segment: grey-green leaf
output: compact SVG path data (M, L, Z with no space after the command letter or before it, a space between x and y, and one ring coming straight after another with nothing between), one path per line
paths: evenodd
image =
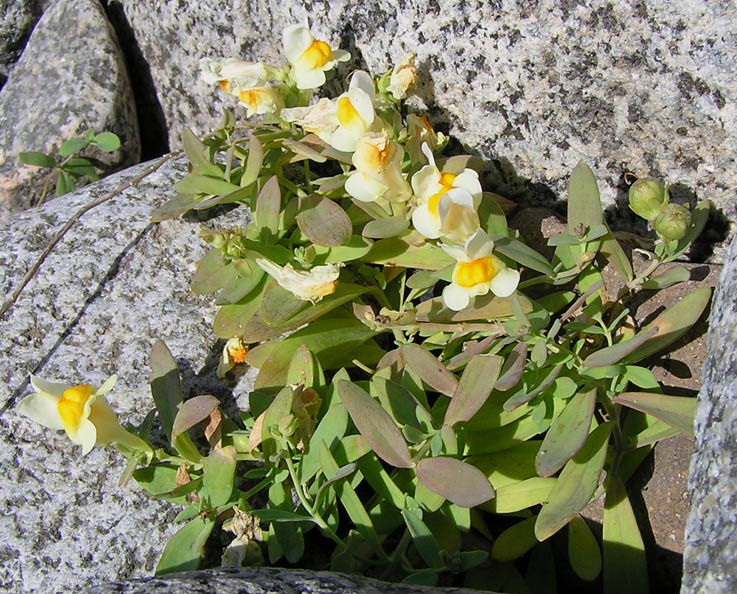
M598 186L593 172L585 162L580 161L572 173L568 185L568 230L571 235L578 236L580 230L592 229L603 222L603 216Z
M626 406L650 415L666 423L672 427L688 435L694 436L694 419L697 403L696 398L670 396L662 394L646 392L624 392L613 399L614 403Z
M446 425L452 426L457 423L469 421L485 402L493 390L502 365L503 359L496 355L477 355L468 362L447 409L444 421Z
M357 428L377 455L393 466L401 468L408 468L413 465L408 447L399 429L392 419L374 399L363 390L351 382L341 379L338 383L338 393Z
M350 219L343 209L335 202L326 198L322 198L301 211L296 217L297 223L301 231L309 240L318 245L330 247L336 247L346 244L350 240L352 232L352 224Z
M602 558L599 546L594 536L582 516L575 516L568 525L568 551L571 568L582 580L591 581L597 578L601 571L602 565Z
M406 363L406 366L419 375L424 382L437 391L446 395L452 397L458 386L458 382L454 375L433 355L427 350L418 344L410 343L402 346L402 354Z
M468 508L474 507L493 498L495 493L491 484L484 474L477 468L460 460L448 457L433 457L422 459L416 466L417 480L431 491L461 507Z
M395 237L404 232L409 226L409 222L405 216L399 215L368 222L363 228L362 235L369 238L380 239Z
M174 535L169 541L156 568L155 575L161 575L186 571L192 571L198 569L204 546L215 524L214 519L197 516L191 520Z
M18 156L21 163L32 166L48 168L53 168L56 166L56 162L49 156L43 153L35 151L20 152Z
M169 440L172 440L173 427L179 404L182 402L182 394L180 378L177 364L170 351L161 340L157 340L153 345L150 358L150 365L152 370L151 379L151 390L158 413L161 425Z

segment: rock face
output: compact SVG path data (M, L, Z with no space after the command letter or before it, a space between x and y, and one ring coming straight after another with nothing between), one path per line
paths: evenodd
M689 486L692 491L692 505L687 524L682 594L706 592L727 594L737 591L737 513L734 503L737 499L737 483L735 476L737 465L737 396L734 389L737 384L737 285L737 240L733 240L712 307L709 335L709 353L705 363L695 422L695 453L690 466Z
M625 215L623 175L628 171L657 176L672 184L682 184L682 199L694 192L701 198L711 198L730 220L737 219L737 206L732 198L737 187L737 37L733 32L737 9L733 2L690 0L676 4L663 0L635 2L601 0L585 3L547 0L543 2L439 0L434 2L373 0L361 3L323 0L301 3L235 1L225 11L218 1L152 3L147 0L126 0L122 8L147 61L168 126L171 148L178 148L183 125L203 134L220 123L222 105L238 106L197 79L198 61L203 56L227 56L281 63L281 31L290 24L308 21L317 36L351 51L355 59L339 72L339 78L355 67L366 67L379 74L411 52L417 53L421 84L409 108L428 114L433 123L446 128L470 149L498 162L486 181L490 189L517 200L527 193L550 199L550 190L563 199L568 176L578 161L583 158L596 172L605 204Z
M7 78L9 69L19 57L25 42L42 11L43 2L36 0L11 0L1 3L0 8L0 74L3 78Z
M98 0L59 0L48 8L36 27L20 59L0 94L0 216L27 208L39 200L48 170L21 165L17 158L18 153L24 151L55 152L64 139L83 134L88 129L115 132L122 140L122 149L111 154L89 153L101 161L105 171L113 171L137 162L140 154L139 134L134 104L123 59L114 33Z
M461 588L439 588L393 584L359 576L325 572L315 572L274 568L252 568L240 570L229 570L225 569L177 574L163 577L138 580L120 581L113 583L92 586L84 590L84 594L147 594L153 591L162 594L206 594L214 592L221 594L294 594L442 594L474 594L480 591Z
M153 405L148 385L148 358L153 340L163 338L179 362L185 395L216 394L226 406L249 392L250 376L231 386L215 378L216 361L224 345L213 337L211 326L214 310L209 299L196 296L188 288L194 262L204 254L197 220L177 220L151 226L148 221L152 208L175 194L171 187L185 172L185 160L179 158L113 200L86 214L57 247L10 312L0 322L0 465L4 469L0 500L0 592L71 592L86 583L152 575L166 541L177 528L171 522L179 510L151 499L132 482L126 488L117 485L126 460L113 449L96 448L82 459L81 449L61 434L35 424L13 410L17 402L29 392L28 373L59 382L99 384L115 372L120 379L108 398L123 423L139 424ZM7 296L52 237L77 208L145 170L145 164L114 175L56 202L24 212L0 223L0 295ZM235 225L242 212L234 211L226 225Z

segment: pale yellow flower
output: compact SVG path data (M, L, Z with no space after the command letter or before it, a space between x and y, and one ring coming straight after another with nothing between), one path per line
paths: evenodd
M275 280L278 284L301 300L310 301L314 303L335 292L338 282L339 266L334 264L313 267L308 271L296 271L290 263L282 267L264 258L258 258L255 263Z
M284 100L282 96L278 91L276 87L265 84L246 88L239 88L237 96L239 100L247 109L246 116L250 118L252 115L279 114L284 105Z
M454 241L462 242L479 227L477 210L482 198L482 189L475 170L455 166L452 161L441 171L436 165L432 151L426 142L421 148L429 163L412 177L412 188L419 204L412 213L412 221L415 229L427 238L432 239L444 236Z
M223 91L233 94L234 89L255 86L258 82L267 80L268 74L266 66L262 63L254 63L232 58L224 59L202 58L200 62L201 77L207 84L218 84Z
M391 202L401 202L407 200L412 194L408 183L402 174L402 161L404 152L401 146L389 138L385 132L369 132L360 139L352 158L353 165L357 168L346 181L345 188L350 195L360 201L370 202L383 198Z
M314 38L307 26L294 25L286 28L283 34L283 41L284 51L288 61L293 67L293 75L298 89L312 89L317 88L324 84L326 79L325 72L331 70L336 64L350 59L350 54L342 50L332 50L328 43Z
M35 376L31 376L31 384L37 392L28 396L21 401L18 407L20 413L43 426L57 430L63 430L74 443L82 446L83 455L87 454L95 445L106 445L110 443L117 443L139 451L151 453L150 447L141 439L125 430L118 421L117 416L103 396L111 390L117 380L116 376L110 377L100 388L96 389L89 385L73 385L49 382Z
M443 289L442 297L444 304L450 309L457 311L464 309L470 304L471 298L487 294L490 291L499 297L507 297L514 293L519 282L520 275L518 271L508 268L500 259L493 255L494 243L482 229L478 229L465 243L463 247L444 245L440 245L446 252L457 260L452 276L452 283Z
M415 65L415 54L413 53L408 56L397 66L393 69L390 77L390 81L387 87L387 91L391 93L395 99L400 100L405 98L408 90L416 84L417 78L417 69Z
M426 142L432 151L442 147L447 143L447 137L443 134L434 130L428 120L423 116L418 116L415 114L409 114L406 119L407 123L408 137L406 145L412 163L416 164L428 161L423 153L421 148Z
M217 376L221 378L225 376L235 365L245 362L248 351L248 346L243 343L240 337L233 337L227 341L223 349L218 365L217 372Z

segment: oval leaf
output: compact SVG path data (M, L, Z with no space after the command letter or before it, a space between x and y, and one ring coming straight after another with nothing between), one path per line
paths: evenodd
M281 194L277 176L272 176L264 185L256 200L255 222L262 231L261 236L262 242L275 236L278 231L279 223L279 215L281 203ZM264 234L264 230L269 232Z
M602 567L602 560L600 548L594 536L583 518L579 516L575 516L568 525L568 551L571 568L582 580L592 581L598 577Z
M645 392L625 392L612 399L614 403L629 407L657 418L685 434L693 436L694 432L694 418L698 400L694 398L670 396L662 394Z
M494 542L491 555L495 561L506 562L513 561L528 552L531 548L537 544L534 528L536 517L532 516L514 525L502 532Z
M179 373L177 363L163 341L157 340L153 345L150 358L150 364L152 371L150 383L153 397L161 425L170 441L174 422L180 404L183 398Z
M408 468L413 465L408 447L399 429L382 407L366 392L351 382L341 379L338 383L338 393L357 428L375 453L385 461L395 467Z
M214 450L209 456L202 458L203 472L203 481L204 493L207 497L211 506L216 507L223 505L230 499L234 486L234 480L236 465L236 452L234 446L227 446L226 448Z
M219 405L219 401L216 397L209 395L204 395L191 398L180 404L179 409L174 420L172 428L172 439L209 417L210 413Z
M560 474L547 502L542 507L535 524L535 534L538 540L543 541L551 536L564 526L588 504L598 484L605 460L611 424L607 423L599 426L590 434L581 451L568 462Z
M526 343L520 342L514 347L505 361L499 377L496 383L495 388L500 391L505 391L511 389L520 381L526 364L528 347Z
M509 237L493 236L495 250L525 267L549 276L554 274L550 262L538 252L516 239Z
M409 222L405 216L398 215L387 218L371 221L364 226L362 233L364 237L379 239L389 238L397 236L406 230L409 226Z
M578 230L584 231L602 224L603 216L599 191L594 173L584 161L580 161L572 173L568 185L568 230L571 235L578 236Z
M461 507L468 508L474 507L493 498L495 494L492 485L483 473L475 467L454 458L446 457L423 458L417 465L416 470L417 477L421 484L431 491Z
M119 149L121 145L120 139L116 134L109 132L104 132L99 134L98 134L92 138L91 143L96 145L101 150L105 152L112 152Z
M21 163L32 166L48 168L53 168L56 166L56 162L49 156L43 153L35 151L20 152L18 156Z
M336 247L346 244L350 240L352 232L352 224L349 217L338 204L327 198L322 198L313 206L311 205L298 214L296 218L298 226L302 232L309 240L318 245L330 247Z
M191 520L174 535L169 541L156 568L155 575L161 575L185 571L192 571L198 569L204 546L215 524L214 519L197 516Z
M241 177L240 183L241 187L246 187L252 184L257 179L263 163L263 159L264 155L262 146L255 134L251 134L249 138L248 158L246 163L246 167Z
M500 371L503 359L496 355L477 355L470 360L465 369L451 400L445 415L444 424L451 426L460 422L468 422L485 402L493 390Z
M416 344L406 344L401 347L406 365L431 387L441 393L452 397L458 386L458 381L452 373L432 354L421 346Z
M556 472L582 448L588 436L595 407L597 392L595 387L587 392L581 392L570 400L563 411L553 422L545 437L535 460L536 471L540 477L549 477Z

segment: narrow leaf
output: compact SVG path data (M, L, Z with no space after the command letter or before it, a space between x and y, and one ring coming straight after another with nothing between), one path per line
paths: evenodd
M639 332L631 339L622 341L611 346L596 351L590 355L583 361L583 365L587 367L608 367L620 361L630 354L658 333L658 329L654 327L650 327L647 329Z
M155 575L160 575L197 570L203 553L204 546L215 524L215 520L198 516L191 520L174 535L169 541L156 568Z
M623 592L630 594L645 594L649 593L648 580L648 573L644 545L639 528L624 486L618 477L614 476L609 480L603 514L603 559L604 573L603 577L605 594L619 594Z
M621 246L607 225L608 232L603 238L601 244L600 251L616 269L628 282L634 279L634 273L631 262Z
M382 407L366 392L351 382L341 379L338 383L338 393L358 430L378 456L393 466L407 469L413 465L408 447L399 429Z
M172 439L208 418L211 412L219 406L219 401L215 396L208 395L194 397L183 402L179 405L179 409L174 419L172 427Z
M196 197L190 194L182 194L180 193L157 208L151 214L151 222L159 222L175 218L192 209L197 205L198 201Z
M458 386L458 381L452 373L433 355L427 350L418 344L410 343L402 346L402 354L407 366L418 375L419 375L424 382L434 389L448 396L453 396Z
M598 484L605 460L611 424L607 423L599 426L590 434L583 448L566 465L559 476L547 502L542 507L535 525L535 534L539 541L547 539L568 523L590 500Z
M400 266L428 270L440 270L455 263L455 260L440 248L429 243L426 243L419 247L412 246L399 238L387 238L375 242L369 252L365 255L364 260L370 263L384 264L390 266Z
M612 402L629 407L657 418L674 428L688 435L694 436L694 418L697 405L696 398L670 396L662 394L646 392L625 392L614 398Z
M690 273L689 269L683 266L675 266L670 268L661 274L651 277L641 285L643 289L664 289L679 283L690 280Z
M150 364L152 371L150 383L153 397L159 416L161 425L169 440L172 441L172 432L174 421L178 411L178 407L183 398L179 373L177 363L162 340L157 340L153 343L150 359Z
M275 283L271 283L267 287L263 294L260 311L261 311L261 318L268 326L279 327L285 324L289 319L300 311L308 307L308 302L299 299L290 292Z
M401 513L412 537L415 546L422 559L428 566L438 568L443 566L442 558L440 548L433 534L422 520L419 511L415 511L403 509Z
M183 148L187 156L195 171L207 175L222 177L222 170L217 166L211 163L205 156L207 148L194 134L189 128L184 128L182 132L182 142Z
M71 175L67 172L63 170L59 170L59 175L57 180L56 191L56 196L59 197L65 195L74 191L75 187L74 181Z
M525 267L549 276L553 276L553 270L549 261L538 252L516 239L509 237L493 236L495 250Z
M56 164L55 160L43 153L35 151L20 152L18 156L21 163L32 166L48 168L54 168Z
M537 542L535 531L535 526L536 516L532 516L508 528L500 534L494 543L492 549L491 556L493 560L504 562L514 561L529 551Z
M603 216L598 186L593 172L585 162L580 161L572 173L568 185L568 230L571 235L578 236L580 231L591 229L603 223Z
M496 497L481 506L481 508L493 513L515 513L543 503L548 499L557 479L533 477L496 489Z
M457 423L469 421L485 402L493 390L502 365L503 359L496 355L477 355L470 360L465 369L451 400L445 415L444 424L452 426Z
M494 490L491 484L481 471L475 467L454 458L446 457L423 458L417 465L416 472L418 480L431 491L439 495L461 507L468 508L474 507L494 497Z
M597 390L594 388L586 392L580 392L569 401L561 414L555 418L543 441L535 460L535 464L538 475L542 477L550 476L556 472L582 448L588 436L596 401Z
M249 138L249 143L248 156L245 169L241 177L240 183L241 187L248 187L257 179L262 167L264 154L262 146L259 140L255 134L251 134Z
M580 516L575 516L568 525L568 554L571 567L578 577L585 581L592 581L597 578L601 571L602 565L601 551L595 538L584 519Z

